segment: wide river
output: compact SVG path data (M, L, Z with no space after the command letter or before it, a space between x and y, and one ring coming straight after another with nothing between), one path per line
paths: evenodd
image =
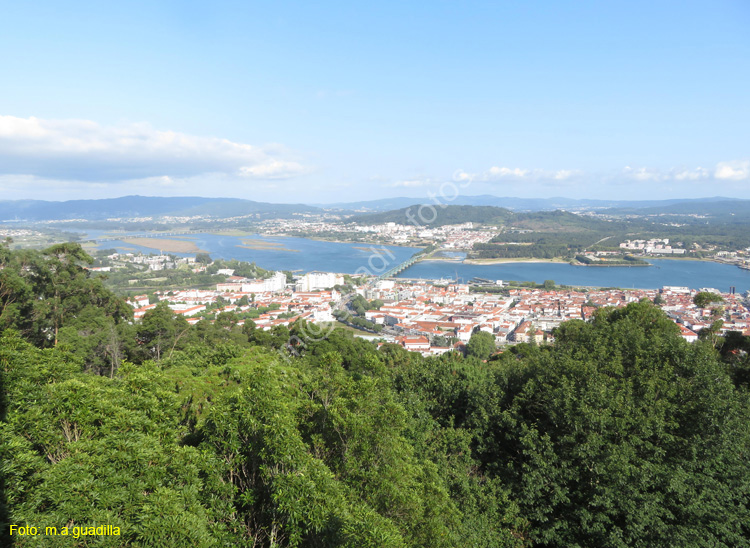
M401 273L399 277L432 279L444 277L449 278L457 277L467 280L476 277L492 280L532 281L540 283L546 280L553 280L559 284L582 286L634 288L660 288L666 285L685 286L695 289L711 287L727 293L732 285L738 293L750 290L750 271L743 270L735 266L711 262L676 259L649 259L651 267L593 267L573 266L567 263L501 263L488 265L466 264L461 262L429 261L419 262Z
M659 288L666 285L687 286L695 289L707 287L727 292L732 285L738 293L750 290L750 272L734 266L711 262L674 259L650 259L651 267L578 267L563 263L503 263L488 265L465 264L459 261L422 261L401 272L397 277L431 279L459 278L462 282L477 277L493 280L533 281L539 283L549 279L565 285L634 288ZM186 236L160 236L160 238L189 240L213 258L232 259L253 262L266 269L308 272L314 270L345 273L365 273L380 274L409 258L418 248L332 242L290 237L269 237L254 235L240 237L203 233ZM120 241L102 241L98 247L154 253L159 251ZM91 231L88 237L99 238L105 236L101 231ZM193 254L176 253L185 256Z
M361 273L380 274L408 259L421 248L389 246L359 243L342 243L290 237L268 237L259 235L239 236L229 236L205 233L180 236L158 236L159 239L180 240L192 242L200 249L208 253L212 259L234 259L255 263L262 268L270 270L285 270L309 272L313 270L342 273L354 273L362 268ZM158 253L159 250L117 240L98 242L98 248L103 249L113 248L122 251L149 253ZM89 238L99 238L107 235L100 231L88 231ZM139 237L141 233L132 233L122 238ZM171 253L180 256L193 256L195 253Z

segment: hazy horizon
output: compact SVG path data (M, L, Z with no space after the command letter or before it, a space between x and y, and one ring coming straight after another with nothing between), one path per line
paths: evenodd
M221 200L245 199L262 203L285 205L304 205L316 207L386 201L391 200L414 200L413 204L426 203L437 203L445 206L454 205L468 205L463 203L454 203L448 200L440 200L439 196L416 195L418 196L402 195L384 198L366 198L362 200L333 200L329 202L319 202L284 200L282 195L278 200L271 201L216 195L173 195L124 194L124 195L101 198L65 198L57 200L32 197L26 198L6 199L0 198L0 203L4 202L27 201L56 202L111 200L126 198L191 198ZM465 200L490 196L497 199L520 200L544 200L553 201L558 200L588 202L636 202L641 201L645 202L694 201L742 201L750 199L728 196L702 196L695 198L664 198L652 200L640 199L621 199L573 198L565 196L533 197L524 198L517 196L500 196L484 194L479 195L463 194L459 197ZM392 209L399 209L403 206L397 206Z

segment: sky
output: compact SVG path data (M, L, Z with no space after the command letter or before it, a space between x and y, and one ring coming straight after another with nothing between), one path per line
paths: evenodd
M273 202L322 204L457 191L469 195L630 199L718 196L750 198L750 3L746 0L683 1L456 1L300 2L272 1L22 2L0 1L0 200L105 198L136 194L156 196L223 196Z

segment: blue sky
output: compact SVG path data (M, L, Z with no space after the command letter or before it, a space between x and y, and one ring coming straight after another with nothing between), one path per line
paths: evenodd
M750 198L750 2L743 0L702 2L653 0L624 2L335 2L0 2L0 199L109 197L129 194L233 196L264 201L321 203L405 196L422 197L451 181L461 181L464 194L614 198L728 196Z

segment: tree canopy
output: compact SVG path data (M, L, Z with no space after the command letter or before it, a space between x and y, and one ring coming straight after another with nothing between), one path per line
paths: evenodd
M697 293L693 299L693 303L700 308L706 308L715 303L723 302L724 299L718 294L705 291Z
M718 342L685 343L676 325L651 302L598 309L591 320L564 322L555 332L554 345L519 344L486 362L495 345L491 333L475 332L464 355L454 352L428 359L394 344L375 345L338 328L322 337L309 337L313 326L300 322L266 331L229 314L191 326L161 303L133 324L123 303L87 274L85 253L73 247L19 253L0 247L0 525L13 546L300 547L750 546L750 428L748 338L736 332ZM122 535L71 539L59 536L8 537L8 523L64 526L107 524L119 527Z
M496 349L494 336L492 334L485 331L479 331L472 334L466 346L467 355L486 360Z

